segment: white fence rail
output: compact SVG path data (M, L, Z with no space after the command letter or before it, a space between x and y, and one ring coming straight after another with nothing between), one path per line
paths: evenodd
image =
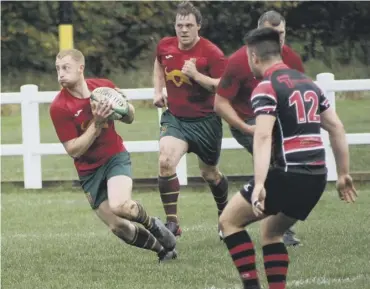
M58 92L54 91L50 92L39 92L37 85L23 85L21 89L20 93L1 93L1 104L21 104L22 128L23 144L1 144L1 156L23 156L24 176L24 187L30 189L38 189L42 188L42 178L41 155L52 155L67 154L63 146L58 143L40 143L39 103L51 103ZM335 92L342 91L361 91L370 90L370 79L352 80L335 80L333 74L329 73L322 73L317 75L316 83L322 88L334 108L335 106ZM157 152L159 148L157 139L150 141L128 141L124 143L130 152ZM145 100L152 99L154 91L151 87L142 89L124 89L123 91L131 100ZM327 153L327 162L329 174L328 179L332 181L337 179L333 155L330 147L327 133L323 131L324 142ZM355 134L347 134L347 138L350 145L365 144L370 145L370 133L357 133ZM187 185L187 171L186 154L181 160L177 168L178 177L181 185ZM224 138L222 142L222 149L243 149L233 138ZM162 110L158 109L159 118ZM368 127L365 123L363 127Z

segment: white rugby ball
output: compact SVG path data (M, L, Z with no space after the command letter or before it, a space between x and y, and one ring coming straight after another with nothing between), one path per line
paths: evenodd
M108 87L98 87L92 91L91 98L94 102L95 101L99 102L104 100L108 100L112 102L112 112L108 119L115 120L121 119L121 118L127 114L129 108L127 100L124 96L116 90L112 88Z

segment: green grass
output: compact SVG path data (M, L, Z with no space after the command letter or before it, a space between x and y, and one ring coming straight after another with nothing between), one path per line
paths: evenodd
M160 289L222 289L241 289L240 282L224 244L218 240L216 226L216 212L213 200L207 189L185 190L180 194L179 211L184 233L178 241L179 259L159 265L155 254L125 245L108 230L98 219L91 210L82 192L76 189L69 189L61 187L38 191L20 190L10 185L3 185L2 192L2 289L57 289L62 288L75 289ZM289 250L291 260L288 279L289 288L306 289L369 289L370 273L369 255L370 247L368 238L370 234L369 217L370 187L361 187L358 202L352 205L341 203L330 185L328 190L307 221L296 225L297 236L304 242L304 246ZM158 194L151 192L134 192L133 197L143 203L151 215L163 216L163 212ZM256 245L258 263L261 277L266 288L259 238L258 225L254 224L248 229Z
M137 113L135 122L131 125L125 125L117 122L117 128L120 134L126 141L145 140L154 140L158 138L159 131L157 111L155 108L138 106L136 111ZM339 99L337 102L337 110L345 125L348 133L353 133L370 132L366 124L370 123L370 97L356 100L345 100ZM43 180L65 180L76 179L77 177L73 163L70 157L66 155L54 156L42 156ZM221 155L220 166L223 172L228 175L250 174L252 171L252 164L250 155L241 150L224 150ZM157 177L157 153L132 153L133 165L133 173L135 178ZM2 118L1 126L1 134L2 144L12 144L21 143L21 117L19 113ZM23 166L22 157L2 157L2 161L1 172L3 181L21 181L23 178ZM368 165L370 162L370 151L368 146L364 145L358 145L350 147L351 155L351 169L354 171L365 171L369 169ZM57 143L58 140L48 114L48 105L40 105L40 113L41 143ZM188 167L190 176L198 176L197 160L193 153L188 156ZM224 137L231 137L228 126L224 124Z

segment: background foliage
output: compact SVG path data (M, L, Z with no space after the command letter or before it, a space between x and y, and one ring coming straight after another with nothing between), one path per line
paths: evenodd
M301 54L304 61L319 61L316 65L323 65L330 69L337 69L339 65L350 65L355 69L361 66L362 78L369 77L370 51L370 31L368 27L368 15L370 15L370 2L305 2L282 2L196 1L195 5L200 8L204 19L201 34L218 44L228 55L241 46L244 34L255 27L259 17L265 10L274 9L282 13L287 18L287 42ZM97 76L120 72L129 73L142 69L145 61L145 70L150 70L149 64L153 61L156 42L162 37L173 34L174 13L178 2L155 1L125 2L110 1L98 2L88 2L76 1L73 5L74 39L75 47L81 50L87 57L87 74ZM2 2L1 8L2 16L1 22L2 82L4 87L12 87L22 75L23 81L33 75L49 75L54 73L54 60L59 48L58 39L59 3L51 1L33 2L20 1L12 2Z

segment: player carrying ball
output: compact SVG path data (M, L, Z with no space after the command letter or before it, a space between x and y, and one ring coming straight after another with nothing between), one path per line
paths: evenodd
M83 54L75 49L60 51L56 58L56 67L59 83L63 87L50 106L50 115L58 137L68 154L72 157L79 176L81 185L92 208L100 219L110 228L113 233L127 244L156 252L160 261L176 258L176 253L174 249L176 244L176 239L160 220L149 216L141 204L131 199L132 188L131 167L130 155L124 147L122 139L115 130L114 121L107 119L111 112L111 104L106 101L92 103L90 97L93 90L98 87L117 87L108 79L84 79L85 60ZM128 103L129 108L128 113L119 120L130 125L134 119L134 107ZM138 225L132 222L140 223L144 228Z
M215 91L225 66L225 58L223 52L213 43L198 35L202 22L201 12L189 2L183 2L178 5L175 24L176 37L166 37L160 40L157 46L156 57L154 65L154 86L155 90L154 103L157 107L169 107L163 113L161 120L160 138L159 171L158 184L161 198L167 218L167 227L176 235L181 235L181 230L178 224L177 203L180 187L176 172L176 168L182 156L187 153L194 152L198 157L199 167L202 176L209 186L217 206L219 216L227 203L228 195L228 180L218 169L218 163L220 155L222 138L222 123L220 117L214 113L213 108ZM161 93L166 86L168 97Z

